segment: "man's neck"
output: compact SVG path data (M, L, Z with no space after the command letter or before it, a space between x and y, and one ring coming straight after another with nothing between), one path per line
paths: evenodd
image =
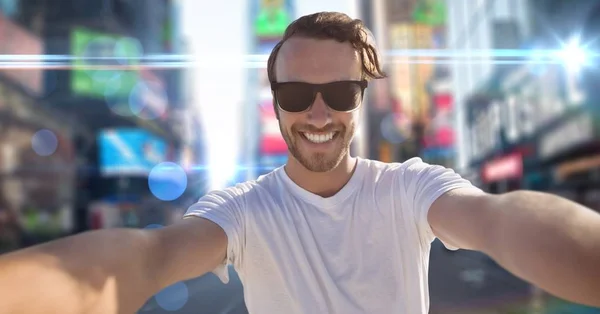
M291 154L285 167L286 174L292 181L302 188L314 194L324 197L330 197L334 195L338 192L345 186L352 176L356 167L357 162L357 158L346 155L337 167L328 172L314 172L310 171L297 161Z

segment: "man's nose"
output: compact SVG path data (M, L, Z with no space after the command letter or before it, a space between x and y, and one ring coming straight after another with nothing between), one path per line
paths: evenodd
M318 93L313 104L308 112L308 123L319 129L323 128L332 122L331 115L331 109L327 105L323 99L320 93Z

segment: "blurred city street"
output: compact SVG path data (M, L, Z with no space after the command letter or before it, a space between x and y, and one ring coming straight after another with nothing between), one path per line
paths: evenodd
M0 0L0 254L88 231L115 228L161 228L180 220L187 209L209 191L259 177L286 163L289 153L278 124L266 67L268 57L290 23L300 16L320 11L339 11L363 20L377 41L388 78L370 82L362 103L361 122L350 150L353 155L388 162L403 162L418 155L426 162L451 168L483 190L495 194L525 189L557 194L600 212L600 40L600 0L243 0L219 1L179 0ZM513 276L481 252L449 251L437 240L432 245L430 260L430 314L600 314L599 310L560 300ZM212 274L176 284L156 294L139 310L140 314L176 313L187 314L247 314L241 280L231 267L229 284L224 284Z
M148 301L146 305L140 309L139 314L160 314L172 312L165 310L171 308L179 308L176 313L186 314L203 313L228 314L244 314L248 313L244 303L242 286L238 276L232 269L230 272L230 281L226 286L212 273L186 282L188 293L177 293L165 295L164 299L160 297L155 297Z

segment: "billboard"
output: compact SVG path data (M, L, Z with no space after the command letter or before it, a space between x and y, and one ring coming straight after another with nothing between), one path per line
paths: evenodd
M294 15L293 16L292 0L255 0L254 2L252 13L253 29L255 37L264 39L269 38L279 39L283 34L288 25L292 22Z
M446 24L447 11L446 7L445 0L419 0L416 4L414 9L412 13L412 18L413 22L426 25L437 26L442 26Z
M23 63L23 67L13 68L0 68L0 74L4 75L17 83L35 96L39 96L43 91L43 83L42 68L28 66L28 64L42 62L41 57L44 53L43 43L42 39L30 33L9 20L0 13L0 55L14 55L16 60L9 60L13 62Z
M166 142L158 137L142 129L133 129L122 128L120 129L109 129L101 131L98 135L99 161L100 174L104 176L135 175L140 175L145 176L149 174L153 167L162 162L167 161L168 157L168 146Z
M71 53L74 58L70 81L72 93L79 95L99 98L112 97L127 97L138 82L138 71L131 67L139 64L139 59L142 53L141 46L135 38L97 32L83 28L74 28L71 34Z
M499 181L503 180L521 178L523 175L523 156L519 153L513 153L495 159L484 164L482 168L482 178L485 183L490 183Z

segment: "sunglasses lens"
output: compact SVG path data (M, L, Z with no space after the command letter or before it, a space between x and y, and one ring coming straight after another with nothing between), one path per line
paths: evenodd
M359 82L343 81L335 82L325 85L322 90L323 99L331 109L338 111L350 111L356 109L360 104L362 100L363 90Z
M290 112L302 112L308 109L313 103L315 96L312 86L310 84L291 82L289 83L285 83L278 86L275 91L276 99L280 108L285 111Z

